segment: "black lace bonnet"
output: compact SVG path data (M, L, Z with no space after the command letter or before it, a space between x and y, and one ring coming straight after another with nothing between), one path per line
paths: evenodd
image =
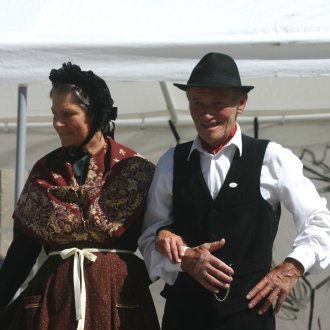
M95 74L91 70L87 71L82 71L80 67L69 62L67 63L63 63L62 67L58 69L52 69L50 72L49 78L52 83L53 87L55 87L60 84L72 84L82 89L88 96L90 100L91 107L93 114L93 120L91 129L86 139L82 144L82 146L86 145L98 130L100 130L105 134L112 135L114 132L110 133L110 123L117 118L117 108L112 106L114 102L111 96L110 91L104 80Z

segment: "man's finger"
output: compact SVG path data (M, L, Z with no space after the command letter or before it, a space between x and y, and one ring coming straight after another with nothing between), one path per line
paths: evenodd
M229 267L227 272L226 264L224 270L219 270L218 268L212 267L208 270L208 272L210 275L224 283L229 283L233 281L233 276L232 278L233 272L234 271L230 268Z
M202 244L210 251L208 252L212 252L222 248L225 244L225 240L223 237L220 241L210 242L212 243L208 243Z
M205 279L207 279L212 285L217 287L218 288L228 288L233 279L232 277L226 274L215 269L210 269L208 273L205 275Z
M247 294L246 298L249 300L250 300L256 296L263 288L267 285L268 281L266 278L264 278Z
M286 295L284 294L280 294L278 298L275 306L274 312L276 315L279 311L286 298Z
M265 313L271 305L274 300L278 297L280 290L276 289L275 290L269 293L267 297L265 302L262 307L259 311L258 313L261 315Z
M218 293L219 290L218 287L211 284L206 280L205 279L201 279L199 282L203 287L212 293Z

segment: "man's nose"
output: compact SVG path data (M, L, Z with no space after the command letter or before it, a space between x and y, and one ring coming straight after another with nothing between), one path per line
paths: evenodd
M213 116L216 110L216 107L212 105L209 105L204 107L203 106L202 113L205 116Z

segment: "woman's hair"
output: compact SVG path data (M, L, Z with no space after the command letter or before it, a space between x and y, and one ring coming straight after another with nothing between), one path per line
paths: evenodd
M89 96L85 93L83 89L73 84L63 83L59 83L57 84L53 84L51 89L49 95L51 98L56 94L67 94L72 93L76 98L77 103L85 109L89 117L93 114L93 109Z

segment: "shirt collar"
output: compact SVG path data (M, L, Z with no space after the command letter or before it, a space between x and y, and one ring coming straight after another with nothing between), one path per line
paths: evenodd
M242 133L240 127L238 123L236 123L237 125L237 130L235 134L232 139L228 142L228 144L224 146L222 150L232 145L237 147L239 151L239 156L243 155L242 154ZM210 154L202 147L201 142L199 136L197 135L194 140L192 145L188 156L188 161L190 158L191 154L195 149L201 153ZM216 155L219 154L220 150Z

